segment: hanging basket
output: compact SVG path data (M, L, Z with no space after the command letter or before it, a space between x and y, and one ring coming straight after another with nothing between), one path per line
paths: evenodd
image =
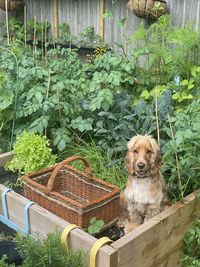
M162 0L163 1L151 0L129 0L128 5L128 6L133 13L137 16L141 18L145 18L148 19L148 18L152 19L156 19L160 17L162 15L166 13L167 9L167 5L166 1Z
M7 0L7 7L8 11L17 11L23 9L23 1L21 0ZM0 8L4 10L5 11L6 11L6 7L5 0L0 0Z

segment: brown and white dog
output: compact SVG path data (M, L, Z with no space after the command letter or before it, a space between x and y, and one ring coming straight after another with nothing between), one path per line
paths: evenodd
M166 184L162 175L160 171L161 163L160 153L159 148L155 140L149 135L137 135L130 140L127 145L128 149L127 154L125 160L126 168L128 172L128 179L126 187L124 193L121 193L121 214L118 225L124 228L125 233L129 232L133 229L154 216L162 211L168 204L167 191Z

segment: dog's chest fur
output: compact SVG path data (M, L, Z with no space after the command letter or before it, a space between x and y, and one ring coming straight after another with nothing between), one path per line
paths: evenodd
M128 184L130 185L126 188L125 193L126 196L129 201L136 204L136 203L141 204L156 204L161 203L163 197L162 186L159 180L157 181L153 181L152 178L147 178L149 177L142 179L132 179L131 183Z

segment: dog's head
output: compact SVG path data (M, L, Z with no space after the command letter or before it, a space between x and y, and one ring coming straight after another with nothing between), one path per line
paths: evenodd
M143 178L153 176L160 170L161 162L160 153L159 148L154 138L153 138L149 135L138 135L136 136L135 136L129 141L127 145L128 149L127 154L125 160L126 167L129 175L134 175L138 177L139 178Z

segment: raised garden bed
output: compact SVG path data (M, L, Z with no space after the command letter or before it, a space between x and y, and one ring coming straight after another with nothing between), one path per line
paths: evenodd
M199 191L197 191L186 197L184 203L178 202L125 236L114 242L110 245L105 245L99 249L96 261L96 267L136 267L165 266L172 267L181 266L181 250L183 237L188 228L193 224L196 219L200 217L200 202L198 197ZM33 234L39 232L44 235L56 229L63 230L69 225L69 223L49 212L37 205L32 205L29 210L30 228L30 233ZM9 219L22 228L26 227L23 220L24 206L29 201L22 196L13 191L7 193L7 202ZM89 252L97 239L80 229L76 228L70 232L68 243L70 249L80 249ZM2 166L12 157L10 153L7 153L0 155L0 166ZM3 185L0 185L0 196L5 188ZM2 204L0 201L0 213L2 213Z

